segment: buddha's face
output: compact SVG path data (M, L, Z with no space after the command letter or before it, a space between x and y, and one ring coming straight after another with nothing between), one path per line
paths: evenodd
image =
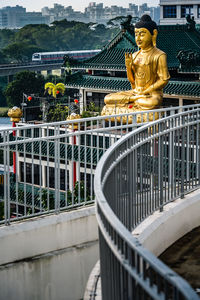
M153 45L152 40L152 36L148 29L144 28L135 28L135 37L136 43L140 49L141 48L143 50L147 49Z

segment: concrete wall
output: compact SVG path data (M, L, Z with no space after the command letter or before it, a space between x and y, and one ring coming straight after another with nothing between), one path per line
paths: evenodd
M133 235L138 238L142 245L153 253L158 256L163 252L171 245L180 238L193 229L200 226L200 189L194 192L189 194L183 199L179 199L165 206L163 212L156 212L145 220L133 231Z
M58 215L53 215L17 223L9 226L0 228L0 299L19 300L48 300L77 300L83 298L85 287L90 273L98 258L98 235L94 207L80 208L82 209L62 213Z

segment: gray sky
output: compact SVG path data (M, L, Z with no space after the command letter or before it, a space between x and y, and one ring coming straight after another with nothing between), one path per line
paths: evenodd
M0 0L0 8L7 6L13 6L20 5L27 8L27 11L41 11L41 8L45 6L52 7L54 3L58 3L64 5L65 7L67 6L71 6L74 8L72 9L83 11L86 6L88 6L89 2L104 3L104 7L107 6L116 5L126 7L128 7L128 3L133 3L137 5L139 5L145 2L146 3L150 6L157 6L159 2L159 0L133 0L135 1L127 0L123 0L125 1L119 0L102 0L98 1L92 0L94 1L84 0Z

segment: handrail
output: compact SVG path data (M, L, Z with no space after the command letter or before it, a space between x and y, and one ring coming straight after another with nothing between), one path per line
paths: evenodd
M149 297L156 299L200 299L187 282L166 266L142 246L137 239L132 236L132 230L146 218L158 209L163 210L165 205L179 197L183 198L185 194L199 187L199 162L200 140L199 134L200 124L200 108L194 110L180 113L152 122L141 127L123 137L108 149L99 162L96 170L95 177L96 213L100 231L100 251L102 294L102 299L145 299Z
M124 118L122 117L127 117L127 124L124 125L128 125L128 117L130 116L134 117L132 119L132 124L134 124L135 126L136 118L139 115L143 116L144 115L148 115L152 113L154 115L157 113L161 114L158 116L162 117L166 117L168 112L169 113L175 114L176 112L185 111L193 109L198 109L200 106L200 104L196 104L194 105L174 106L170 107L162 108L151 110L131 112L123 113L119 114L115 114L104 116L90 117L82 119L67 120L63 121L55 122L43 123L35 125L35 124L28 125L23 123L18 124L22 125L24 129L29 129L35 127L40 128L48 126L64 125L63 126L70 124L76 124L76 123L80 124L89 121L89 122L96 121L104 121L108 120L110 123L112 118L117 119L117 117ZM11 128L15 131L19 130L19 127L14 127L16 128ZM137 124L137 127L144 124L144 122L140 123ZM6 130L4 129L0 129L0 132ZM141 119L143 119L142 116ZM155 120L155 115L154 118Z
M173 107L147 111L108 116L103 116L57 122L30 125L19 123L17 127L4 129L0 130L0 163L4 165L4 185L0 185L0 206L4 206L4 215L0 215L0 223L10 224L16 220L28 218L37 215L42 215L51 212L58 212L64 209L69 209L94 202L94 197L93 178L97 163L105 151L116 141L129 132L145 124L150 119L156 119L158 115L161 118L176 114L180 111L196 110L200 108L200 104L181 107ZM139 115L141 123L136 123Z

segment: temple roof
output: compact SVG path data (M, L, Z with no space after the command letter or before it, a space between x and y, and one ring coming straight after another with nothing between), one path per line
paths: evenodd
M125 78L114 77L96 76L83 75L79 73L75 73L74 75L67 77L66 88L83 88L99 90L104 91L111 91L130 90L131 86L128 80ZM164 89L164 94L167 95L185 96L196 97L200 98L200 82L190 81L180 81L170 80L166 87Z
M138 50L137 46L135 42L134 34L127 31L120 31L113 40L108 43L102 50L102 51L95 56L88 60L81 62L72 63L71 66L72 69L87 69L110 70L125 70L125 64L124 60L125 52L134 52ZM177 57L177 55L180 50L191 49L196 51L200 51L200 32L194 29L190 29L187 25L159 25L159 32L157 42L157 47L162 50L167 54L168 58L168 65L169 69L178 69L180 63Z
M191 67L187 66L182 66L182 67L178 69L179 74L180 73L191 74L200 74L200 66L189 66Z

